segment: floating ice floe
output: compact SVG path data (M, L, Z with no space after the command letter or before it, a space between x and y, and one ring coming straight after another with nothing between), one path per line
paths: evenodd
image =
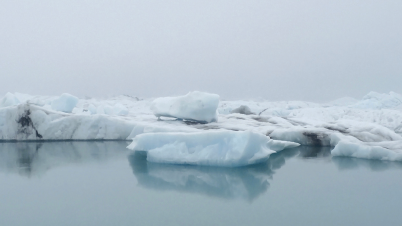
M208 132L186 133L154 133L142 134L135 137L132 143L127 148L137 151L147 151L147 160L153 162L179 164L201 165L234 167L255 164L267 160L271 154L286 148L300 146L296 143L283 141L275 141L264 135L247 131L206 131Z
M211 122L216 122L218 118L217 114L217 110L219 103L219 95L195 91L193 91L184 96L174 97L169 97L157 98L152 102L151 109L155 116L160 117L162 116L167 117L171 117L181 119L208 123Z

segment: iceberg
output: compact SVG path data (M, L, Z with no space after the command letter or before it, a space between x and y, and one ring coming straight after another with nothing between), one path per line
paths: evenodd
M154 99L144 99L121 95L102 99L86 98L81 100L67 93L57 97L47 96L36 96L18 93L8 93L0 99L0 141L25 140L131 140L143 134L154 133L209 133L213 131L239 132L247 131L271 138L268 145L271 151L277 151L273 144L281 141L298 143L302 145L336 147L332 155L397 161L401 161L397 154L402 151L402 145L397 144L402 141L402 95L392 92L384 94L372 92L359 101L348 98L342 98L335 101L321 104L301 101L278 101L274 102L261 99L257 100L220 100L218 95L194 91L182 97L165 97ZM188 148L179 143L170 142L164 149L168 149L169 145L179 150ZM184 120L158 120L155 116L162 117L166 116ZM379 149L388 153L387 155L376 155Z
M0 140L4 141L17 140L126 140L135 126L134 122L125 120L122 118L117 118L105 115L96 115L70 114L49 110L39 106L26 104L0 109Z
M219 103L219 95L201 92L197 91L193 91L184 96L174 97L169 97L157 98L152 102L151 109L155 116L160 117L170 117L187 120L207 123L212 122L216 122L218 118L217 115L217 110Z
M256 164L267 160L271 154L286 148L300 146L296 143L283 141L275 141L264 135L248 131L215 131L209 132L184 133L150 133L138 135L134 138L132 143L127 148L136 151L147 151L147 160L151 162L179 164L216 166L235 167Z
M282 168L288 160L295 158L313 158L330 159L330 157L322 153L329 153L329 147L320 147L314 148L301 146L299 147L285 150L272 154L267 161L261 164L234 168L168 164L160 164L147 161L145 153L139 152L135 152L129 155L128 159L139 186L148 189L166 191L176 191L182 193L193 193L226 199L238 199L242 200L253 201L268 190L276 172ZM313 150L314 153L309 153Z

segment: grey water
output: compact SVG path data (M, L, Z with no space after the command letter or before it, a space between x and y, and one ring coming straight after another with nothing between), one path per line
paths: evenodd
M282 151L271 156L267 163L247 167L235 168L203 167L157 164L147 162L144 153L130 154L126 148L128 142L92 142L0 143L0 226L39 225L44 226L84 225L88 226L113 225L269 225L402 225L402 191L402 163L331 157L330 148L302 147Z

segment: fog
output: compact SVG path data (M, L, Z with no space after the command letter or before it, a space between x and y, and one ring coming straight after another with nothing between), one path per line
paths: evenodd
M118 94L125 94L143 97L153 97L182 94L195 90L217 93L224 99L264 98L270 100L301 100L324 101L346 96L360 98L370 91L385 92L394 91L402 94L402 1L346 0L330 1L314 0L296 1L282 0L240 1L234 0L194 1L139 1L65 0L53 1L48 0L34 1L23 0L13 1L2 0L0 5L0 94L15 92L44 95L57 95L66 92L82 97L87 96L99 97Z

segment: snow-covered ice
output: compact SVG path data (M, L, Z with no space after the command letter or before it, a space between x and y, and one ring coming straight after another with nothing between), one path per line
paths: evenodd
M299 146L299 144L283 141L274 141L264 135L247 131L205 131L207 132L187 133L154 133L142 134L135 137L132 143L127 148L137 151L147 151L147 160L153 162L165 163L198 165L219 166L240 166L249 165L261 162L268 159L271 154L289 147L294 147Z
M0 103L0 107L7 107L15 105L18 105L20 103L19 99L15 95L11 93L7 93L1 100Z
M153 133L198 133L219 131L249 131L266 136L272 140L278 140L294 142L304 145L325 146L334 146L333 155L396 161L401 161L399 156L402 150L402 95L392 92L385 94L371 92L358 101L351 98L343 98L323 104L299 101L238 100L237 101L219 100L219 95L196 92L192 92L182 97L153 98L145 99L123 95L104 99L87 98L78 100L75 105L73 98L61 102L67 105L68 109L60 107L52 107L61 96L36 96L18 93L8 93L0 99L0 140L109 140L113 139L124 140L131 140L142 134ZM247 106L249 111L255 114L244 114L241 106ZM154 116L162 116L161 120ZM163 118L167 116L173 118Z
M155 99L152 103L151 108L156 117L161 117L161 116L203 122L213 122L217 121L217 110L219 103L219 95L194 91L184 96L174 97L167 97L159 98Z

